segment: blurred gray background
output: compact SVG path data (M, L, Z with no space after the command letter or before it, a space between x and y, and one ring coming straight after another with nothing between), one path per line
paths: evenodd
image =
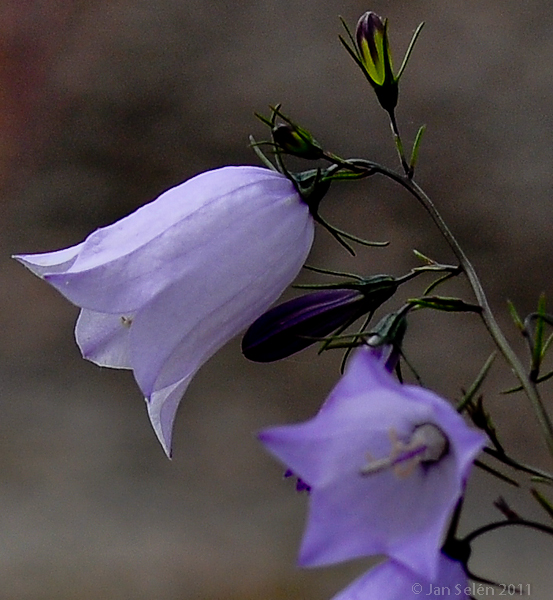
M101 369L82 360L72 338L78 310L8 257L13 253L48 251L76 243L97 227L110 223L197 172L227 164L258 164L246 141L249 133L263 139L267 132L252 114L280 101L285 112L311 130L325 147L344 156L364 156L392 166L398 165L386 120L363 77L338 42L340 14L353 26L366 9L389 17L395 62L398 66L413 30L423 20L427 22L402 82L397 118L407 143L421 124L427 125L416 179L432 196L476 264L500 320L518 351L525 350L507 316L505 298L510 298L524 315L534 309L539 293L553 294L553 4L537 0L456 1L448 0L373 1L335 0L3 0L0 6L0 185L1 189L0 328L0 599L5 600L105 600L327 599L367 568L368 561L305 572L294 566L307 504L255 440L254 432L267 425L310 418L337 379L341 354L309 351L275 365L251 365L240 356L238 339L231 342L199 372L181 405L176 425L173 462L166 459L150 427L143 401L130 373ZM334 188L323 203L323 213L335 223L369 239L391 240L388 249L361 249L355 261L320 229L310 264L371 274L383 272L399 275L416 265L413 248L444 262L454 260L423 211L405 193L381 179ZM471 382L493 348L475 316L443 316L421 313L411 319L406 350L428 386L455 400ZM515 584L532 584L531 598L544 600L553 596L552 541L526 530L490 534L477 543L471 565L480 575ZM499 396L514 380L499 359L483 391L508 448L520 458L551 469L531 413L521 395ZM524 489L518 491L477 472L469 489L463 531L501 516L491 505L500 493L524 515L545 520ZM471 296L462 282L442 290ZM408 296L423 291L419 281L401 293ZM551 386L543 389L550 407Z

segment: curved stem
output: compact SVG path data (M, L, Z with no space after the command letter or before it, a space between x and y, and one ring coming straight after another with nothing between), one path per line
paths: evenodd
M508 520L490 523L475 530L461 540L465 543L470 543L476 538L491 531L504 527L517 525L519 526L523 526L537 530L550 535L553 535L553 528L549 526L537 522L521 519L516 520Z
M429 214L450 247L464 271L475 296L482 309L480 315L494 342L514 372L526 394L530 400L535 411L550 454L553 456L553 424L545 408L537 390L535 383L530 381L521 362L508 343L493 314L479 279L472 264L427 194L412 180L380 165L360 159L354 159L350 162L358 166L363 165L374 173L379 173L397 182L416 198Z

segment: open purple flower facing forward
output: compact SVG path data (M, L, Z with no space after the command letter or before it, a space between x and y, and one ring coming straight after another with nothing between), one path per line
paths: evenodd
M362 348L355 353L346 372L316 416L305 423L276 427L261 432L260 437L265 446L311 489L309 517L300 552L300 564L304 566L321 566L368 555L385 554L431 582L437 577L445 528L464 487L472 462L484 443L483 435L469 428L450 404L432 392L416 386L399 384L386 369L384 363L367 348Z
M442 553L439 559L437 578L432 582L411 571L403 565L392 560L388 560L364 574L331 600L414 600L426 596L432 596L432 598L448 598L452 596L461 600L465 600L469 598L468 580L461 563L451 559Z
M132 369L136 380L145 397L152 425L166 453L170 455L173 424L179 402L193 375L218 349L267 310L299 272L311 248L314 231L313 218L291 181L281 174L260 167L242 166L221 168L203 173L169 190L152 202L110 226L96 231L80 244L57 252L15 256L18 260L61 292L71 302L82 308L75 331L77 342L84 357L101 366Z

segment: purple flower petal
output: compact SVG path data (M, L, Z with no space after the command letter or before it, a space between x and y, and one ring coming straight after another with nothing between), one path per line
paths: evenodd
M170 458L172 454L172 439L173 425L178 407L181 399L191 380L192 374L171 385L153 392L150 397L146 399L147 408L151 423L156 434L166 454Z
M468 581L461 564L442 554L439 559L438 573L435 580L431 581L411 571L399 563L389 560L372 569L360 577L331 600L420 600L421 597L430 596L434 598L444 598L449 596L463 600L468 600L469 596L465 592L468 585Z
M166 192L157 199L110 226L95 231L79 246L77 258L63 271L58 268L54 271L43 269L41 275L77 306L100 312L122 313L135 311L143 306L169 283L188 274L191 268L190 259L199 257L198 247L205 249L230 237L241 237L250 254L255 256L257 243L263 240L263 233L273 225L278 229L278 218L284 213L307 215L308 210L306 205L298 201L298 196L291 182L280 174L257 167L226 167L201 174ZM20 258L29 265L41 265L59 252L42 255L27 255ZM263 219L257 219L260 210L266 213ZM62 252L71 253L71 248Z
M75 246L57 251L41 254L19 255L14 257L28 268L39 277L43 277L47 274L51 274L60 272L64 272L70 268L76 260L85 243L85 241Z
M136 315L131 328L132 361L137 381L145 395L149 396L154 387L170 385L186 374L192 374L227 341L244 329L274 302L302 267L313 239L309 233L312 223L304 220L303 228L296 227L297 215L282 203L280 212L271 207L269 220L256 223L255 232L243 225L242 230L229 230L229 235L216 241L191 258L191 265L185 281L176 280L154 298ZM243 242L243 235L248 239L260 238L251 245ZM148 348L153 345L156 350L153 354ZM187 285L186 281L194 281L194 285ZM224 261L219 257L232 257Z
M104 313L99 313L83 309L80 313L76 324L75 335L77 343L84 358L100 366L115 368L131 369L129 338L132 315L122 316Z

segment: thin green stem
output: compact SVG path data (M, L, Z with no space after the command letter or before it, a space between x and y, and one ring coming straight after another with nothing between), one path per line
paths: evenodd
M466 275L475 296L482 310L480 315L497 347L513 371L529 399L535 412L550 453L553 457L553 424L544 406L535 384L530 381L521 362L508 343L494 316L480 281L472 264L431 200L418 184L407 176L403 176L387 168L368 161L353 159L353 164L360 166L364 163L373 173L379 173L397 182L416 198L428 213L455 255Z
M401 138L395 115L395 110L388 111L391 127L394 137L395 143L403 170L409 179L411 178L413 174L411 168L405 159L405 155Z
M550 482L553 482L553 475L545 471L526 465L515 460L508 456L504 451L487 447L483 447L483 452L491 456L500 462L517 470Z
M540 522L528 521L523 519L513 520L508 520L490 523L475 530L462 539L463 542L470 543L475 539L486 533L505 527L516 526L522 526L534 529L553 536L553 528L549 526L539 523Z
M509 477L477 459L474 462L474 466L479 468L488 473L507 483L516 487L520 487L519 482Z
M414 181L403 178L404 187L414 195L428 212L451 248L462 267L472 288L476 298L482 309L481 317L497 347L511 367L524 389L534 408L550 453L553 457L553 425L534 383L530 381L521 362L510 346L496 320L475 270L472 264L455 238L430 199L426 194Z

